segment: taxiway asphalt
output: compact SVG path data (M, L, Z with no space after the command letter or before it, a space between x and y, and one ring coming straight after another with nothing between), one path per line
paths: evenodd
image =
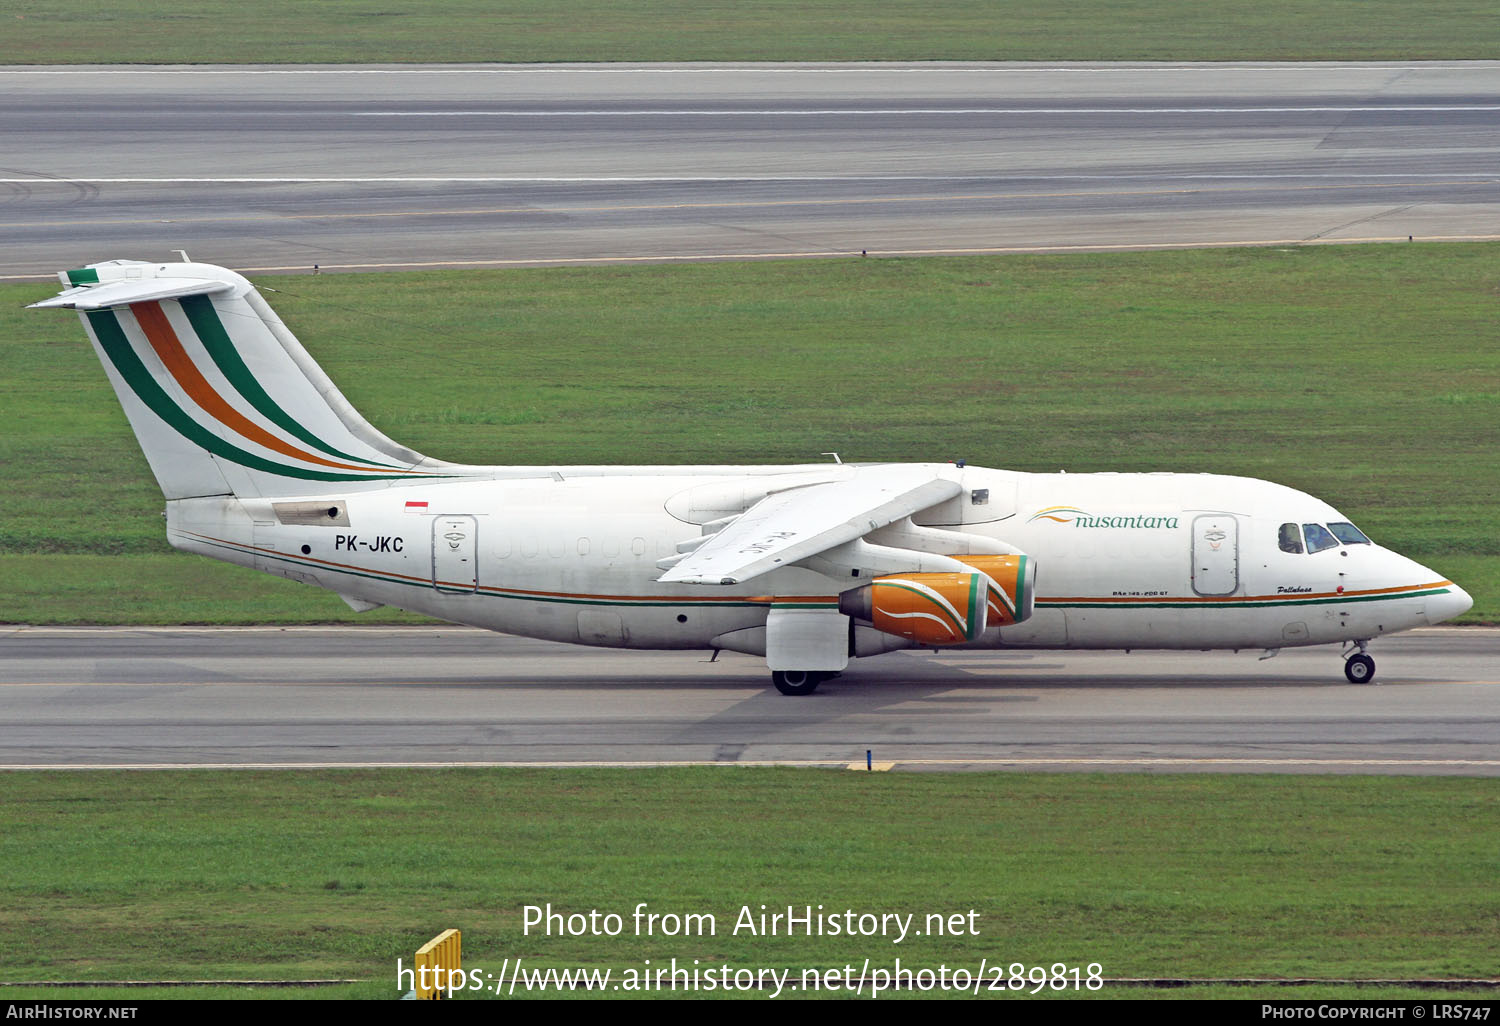
M1346 684L1336 648L1288 650L1265 662L1252 653L958 651L896 654L860 661L808 698L787 698L772 691L760 660L734 654L627 652L558 645L460 628L7 628L0 632L0 767L192 766L785 764L864 767L866 760L900 769L1003 769L1500 775L1500 630L1442 627L1379 639L1371 646L1380 670L1376 685Z
M1380 62L1359 64L414 66L384 67L0 67L0 279L27 279L111 257L168 258L173 250L246 271L444 267L860 254L971 253L1393 239L1497 239L1500 229L1500 62Z

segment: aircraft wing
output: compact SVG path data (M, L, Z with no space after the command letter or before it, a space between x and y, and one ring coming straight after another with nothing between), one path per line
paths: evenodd
M734 585L850 541L959 494L962 486L937 475L931 467L904 465L856 467L851 474L839 480L797 487L768 495L684 557L657 580L663 583Z

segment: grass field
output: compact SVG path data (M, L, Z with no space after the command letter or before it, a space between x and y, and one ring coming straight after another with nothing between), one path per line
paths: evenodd
M1132 254L726 264L267 278L271 301L347 395L378 428L430 455L467 462L524 464L801 462L835 449L847 460L948 460L1029 471L1211 471L1271 479L1321 496L1380 541L1449 575L1477 598L1468 622L1500 622L1500 330L1493 314L1500 291L1500 245L1411 245ZM326 621L355 618L334 595L166 550L159 493L74 314L20 309L54 291L46 285L0 286L0 362L7 430L0 442L0 622L106 623Z
M1263 0L1255 5L1212 0L1089 0L1065 5L1033 0L941 0L871 3L854 0L766 0L744 4L705 4L697 0L435 0L418 4L412 0L264 0L256 5L213 0L184 5L158 0L106 0L85 6L52 5L41 0L10 0L0 12L0 63L325 63L404 62L1015 60L1252 60L1490 59L1500 50L1500 19L1480 0L1452 0L1415 7L1401 0Z
M395 961L449 925L465 931L465 966L498 974L506 957L541 966L640 967L644 959L790 968L885 964L971 966L992 962L1102 964L1105 976L1455 978L1494 975L1500 857L1500 795L1492 781L1434 778L869 774L826 771L705 768L655 771L368 771L7 774L0 814L0 980L361 978L393 994ZM938 937L755 936L733 929L742 906L824 905L827 912L969 913L976 931ZM697 936L551 936L523 930L524 906L552 904L561 913L649 911L711 914L716 931Z

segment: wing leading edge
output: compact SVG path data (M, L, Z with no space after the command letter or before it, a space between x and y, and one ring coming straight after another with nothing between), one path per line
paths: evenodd
M852 468L850 475L835 481L801 486L770 494L711 537L657 579L662 583L734 585L841 545L960 494L961 484L943 477L931 466L890 465Z

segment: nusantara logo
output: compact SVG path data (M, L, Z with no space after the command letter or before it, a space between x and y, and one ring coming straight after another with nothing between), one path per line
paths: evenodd
M1030 517L1027 523L1043 520L1049 520L1062 524L1071 524L1076 528L1092 528L1178 529L1180 519L1175 516L1145 514L1125 515L1096 515L1074 507L1058 506L1040 510Z

